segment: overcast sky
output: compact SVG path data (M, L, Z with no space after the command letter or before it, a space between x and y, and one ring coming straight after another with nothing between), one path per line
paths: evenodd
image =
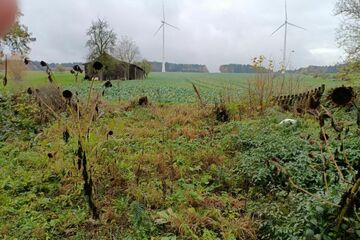
M182 63L195 63L207 65L210 71L218 71L220 64L237 63L250 63L252 58L261 54L272 58L279 63L282 58L282 54L284 31L279 31L274 37L269 36L273 31L284 22L284 0L165 0L166 21L180 28L180 31L167 28L166 57L167 62ZM88 51L85 45L87 39L86 32L92 21L99 17L107 20L118 35L128 35L136 41L140 48L142 57L151 60L161 61L161 34L154 37L155 31L159 28L162 15L162 0L20 0L21 9L24 14L22 20L38 40L32 44L31 58L35 60L44 60L50 62L64 62L85 61ZM305 31L294 28L289 28L288 47L292 67L298 67L310 65L326 65L338 63L342 60L343 53L337 46L335 39L336 29L341 19L332 15L336 0L288 0L289 21L308 29Z

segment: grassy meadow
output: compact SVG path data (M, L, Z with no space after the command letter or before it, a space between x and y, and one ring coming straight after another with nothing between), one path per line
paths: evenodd
M9 81L8 87L0 89L0 239L59 239L194 240L317 239L321 240L344 239L351 240L360 238L359 210L346 194L350 190L357 194L356 185L359 172L359 130L356 124L357 112L354 107L335 108L323 98L322 106L332 112L334 121L319 121L321 115L285 111L277 106L269 105L261 112L246 105L247 100L255 100L257 95L247 96L248 86L256 81L256 75L238 74L153 73L148 79L139 81L112 81L113 87L106 90L102 97L103 82L95 82L94 88L89 96L90 82L79 80L77 84L70 73L54 73L56 86L49 84L45 72L27 72L22 82ZM294 85L288 94L325 85L329 89L343 84L343 82L296 75L286 80ZM285 118L297 119L295 125L278 125ZM192 83L197 87L204 102L199 105ZM141 96L148 96L149 104L140 105L137 99ZM79 93L80 99L65 94L64 89ZM342 126L344 130L334 130L334 123ZM224 101L220 107L213 104L218 100ZM33 90L30 96L26 91L30 86ZM324 108L318 107L319 114Z

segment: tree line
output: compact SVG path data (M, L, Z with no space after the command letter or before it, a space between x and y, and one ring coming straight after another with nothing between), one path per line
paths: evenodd
M227 65L221 65L219 69L221 73L256 73L256 69L254 69L252 65L246 64L229 64Z
M167 72L193 72L204 73L208 73L209 71L206 65L196 64L180 64L170 63L166 63L165 66ZM160 62L150 62L150 63L152 67L152 72L161 72L162 70L162 63Z

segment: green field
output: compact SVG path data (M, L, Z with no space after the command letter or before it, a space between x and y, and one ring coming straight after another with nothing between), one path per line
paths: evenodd
M192 103L196 101L196 96L193 89L192 82L198 88L204 101L209 102L213 102L221 96L229 99L236 100L243 96L247 91L249 83L255 79L255 74L231 74L209 73L152 73L147 80L121 81L113 81L113 88L106 90L106 98L110 100L130 100L142 96L148 96L152 101L164 103ZM300 75L289 75L286 81L288 83L292 80L293 86L290 93L292 93L320 86L321 84L325 84L329 88L339 85L339 82L332 80L316 79L310 76ZM84 80L79 80L79 83L75 83L74 76L68 73L55 73L55 81L60 85L66 88L80 92L80 94L85 94L90 84ZM27 72L23 81L19 83L10 83L10 89L18 88L25 89L30 86L35 87L40 87L48 82L46 74L42 72ZM103 83L96 82L96 88L101 89ZM78 78L82 79L82 75Z

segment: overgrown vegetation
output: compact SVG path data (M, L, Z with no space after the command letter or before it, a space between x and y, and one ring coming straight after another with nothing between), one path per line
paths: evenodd
M360 66L359 62L360 2L355 0L337 0L335 14L345 17L338 34L339 43L345 50L349 61L342 68L337 80L321 72L319 67L309 67L313 75L287 74L285 65L277 74L273 62L262 56L255 58L252 66L221 66L221 72L235 72L245 70L253 75L217 74L150 74L151 64L145 60L140 61L140 50L131 38L124 37L117 43L117 35L106 20L97 19L87 31L89 52L87 70L88 76L84 76L82 66L74 64L70 72L65 73L65 67L59 65L56 72L44 61L37 63L44 71L41 75L25 72L30 60L21 57L30 51L29 43L35 40L26 27L17 21L12 29L0 42L1 77L0 102L0 239L94 239L209 240L296 239L305 240L360 239L360 114L358 76ZM103 79L102 69L118 68L109 53L116 53L126 73L124 79L130 79L130 64L135 62L145 70L146 81L117 81L95 82L96 78ZM32 78L31 83L25 81L30 74ZM206 66L197 66L206 72ZM3 54L9 51L12 57Z
M105 100L116 88L117 82L107 82L100 85L93 82L78 83L70 88L57 85L57 77L43 63L49 85L36 88L32 87L19 94L3 92L1 103L2 107L0 154L1 158L0 191L0 238L67 239L300 239L356 239L360 237L358 186L359 129L360 117L357 110L355 88L339 88L329 92L328 99L323 98L312 111L298 112L267 104L255 109L262 115L247 115L242 101L238 101L223 92L215 107L209 103L197 81L190 85L196 104L165 104L152 96L142 93L134 101L124 100ZM264 102L272 101L274 91L262 95L261 84L259 89L248 96L263 96ZM284 118L296 118L299 122L295 125L278 125ZM86 86L90 87L88 91L80 89Z
M45 117L52 113L27 93L1 97L5 117L1 119L1 187L0 196L2 200L0 224L0 234L2 238L22 238L26 236L37 239L86 239L90 238L99 239L264 239L357 239L360 235L358 202L353 205L354 212L346 215L338 226L341 200L356 182L359 137L356 123L357 115L356 108L344 109L334 113L337 124L344 122L349 129L345 139L337 140L338 134L331 125L324 125L328 138L326 144L319 136L319 119L311 115L303 115L296 126L284 126L278 124L283 118L300 116L278 111L277 107L265 108L261 118L248 119L244 115L241 119L236 112L242 109L233 108L231 103L225 101L220 104L228 112L226 122L209 106L203 104L197 105L165 105L154 102L144 105L123 102L94 101L90 109L98 107L97 120L90 125L80 118L77 111L71 113L73 104L79 104L74 94L71 103L60 96L60 103L68 106L61 118ZM87 185L92 181L92 196L98 215L89 211L89 204L84 196L84 174L78 168L78 156L84 156L85 151L87 159ZM91 111L81 111L83 119L87 119ZM343 143L343 148L335 155L339 143ZM336 165L340 168L345 181L340 176ZM198 89L197 98L202 99L201 93ZM79 146L83 147L83 153L79 155ZM337 165L331 160L334 155ZM45 90L40 88L38 95ZM79 138L84 142L79 145Z
M318 128L310 117L304 118L298 125L285 127L278 125L279 120L285 117L277 114L267 117L256 124L252 123L241 126L241 135L235 138L232 150L238 159L237 172L238 178L245 195L249 202L249 209L264 218L260 228L260 239L359 239L359 231L358 206L355 215L347 217L338 227L336 220L340 212L338 205L343 195L352 183L352 175L346 172L351 169L344 161L346 161L343 157L347 158L351 167L357 165L358 151L357 146L359 139L357 134L351 134L346 141L346 150L337 156L338 165L342 161L341 168L347 175L348 183L339 180L336 167L330 160L333 152L328 152L327 146L319 138ZM330 136L329 148L336 149L336 133Z
M167 106L137 107L128 111L123 110L128 107L124 105L102 105L103 117L93 127L89 142L98 149L87 155L90 162L100 220L99 222L88 221L87 208L81 196L81 176L78 172L74 154L79 147L76 139L70 138L67 145L62 138L63 128L59 122L44 129L31 146L21 141L5 144L1 149L5 157L1 182L6 186L2 190L2 197L8 199L2 207L2 236L20 237L25 236L57 238L72 237L76 238L103 237L146 239L152 236L158 239L177 236L184 239L212 239L216 236L222 238L246 238L255 239L258 219L245 212L245 199L240 195L232 194L228 189L236 191L229 178L231 164L223 149L222 125L217 126L209 109L200 110L195 107L185 108L178 106ZM23 162L17 174L32 176L28 180L17 183L18 175L10 174L13 169L19 167L12 161ZM19 204L23 207L15 209L13 220L9 221L10 211L18 201L13 201L14 196L18 200L24 198L28 200ZM31 211L25 215L19 211ZM13 152L17 147L23 151ZM33 204L26 205L32 198ZM24 190L22 184L28 185ZM14 222L21 222L20 226Z

